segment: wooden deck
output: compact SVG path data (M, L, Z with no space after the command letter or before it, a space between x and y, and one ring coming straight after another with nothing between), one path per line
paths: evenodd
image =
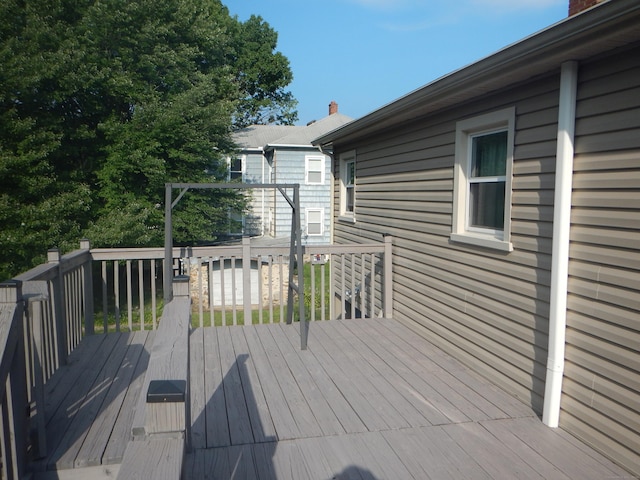
M563 431L546 428L529 408L485 381L399 323L380 319L312 322L307 351L299 351L298 327L280 324L196 329L191 333L191 452L187 457L185 479L214 479L424 479L463 478L480 479L529 478L574 479L631 478L628 474ZM88 337L71 357L72 363L53 378L48 388L55 394L47 406L49 457L35 466L57 471L34 478L115 478L127 441L153 334L141 333Z

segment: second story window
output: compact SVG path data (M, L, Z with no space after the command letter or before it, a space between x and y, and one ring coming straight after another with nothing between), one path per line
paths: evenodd
M228 180L231 182L243 182L243 157L239 157L237 158L231 158L229 161L229 171Z
M305 159L305 183L309 185L324 185L324 179L325 161L324 157L308 156Z

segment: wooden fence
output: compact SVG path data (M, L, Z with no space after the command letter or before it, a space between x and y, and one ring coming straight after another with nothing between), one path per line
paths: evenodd
M62 256L55 249L49 251L48 261L0 285L0 446L2 478L16 479L24 477L27 455L35 458L47 452L44 411L44 385L86 335L111 331L156 329L162 308L163 248L109 249L91 249L88 241L82 241L80 249ZM246 237L240 245L173 249L173 274L189 276L193 326L284 322L289 276L289 248L254 246ZM390 318L392 313L391 282L391 237L386 237L383 243L304 247L304 265L297 265L295 275L309 275L304 294L294 300L305 302L306 320L325 320L345 318L384 316ZM28 405L28 416L24 414L23 405Z

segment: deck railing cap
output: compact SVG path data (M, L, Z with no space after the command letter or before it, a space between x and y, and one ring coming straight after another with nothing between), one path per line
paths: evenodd
M0 303L15 303L22 300L22 281L14 279L11 279L0 283Z

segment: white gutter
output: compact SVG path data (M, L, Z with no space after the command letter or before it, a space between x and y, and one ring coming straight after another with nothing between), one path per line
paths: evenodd
M269 150L279 148L302 148L309 149L314 148L312 144L267 144L265 150Z
M575 120L578 72L578 62L570 61L562 64L561 68L555 182L553 237L552 242L551 291L550 303L548 353L543 412L543 423L554 428L558 428L564 366L568 278L570 225L574 146Z

